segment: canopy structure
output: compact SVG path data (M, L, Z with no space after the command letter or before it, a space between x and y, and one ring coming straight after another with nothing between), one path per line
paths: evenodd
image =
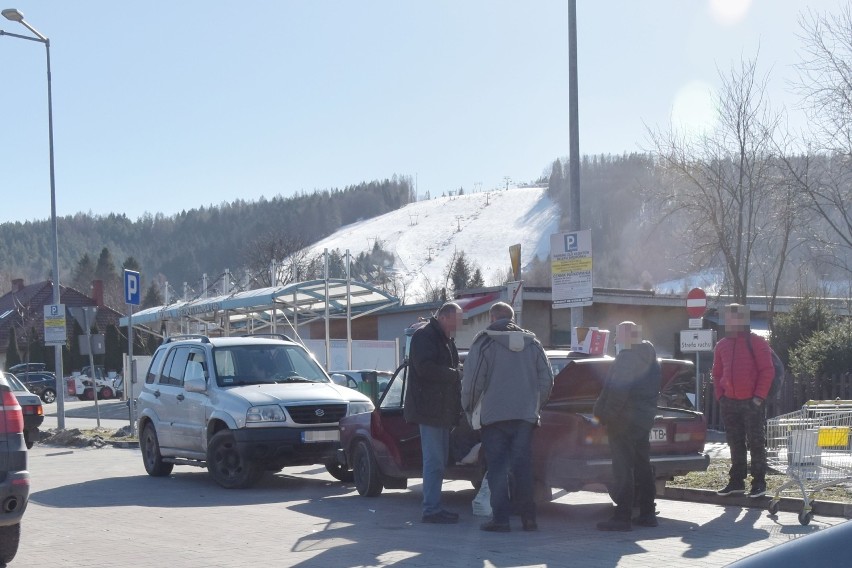
M285 333L285 327L296 333L299 325L305 325L321 319L326 320L326 337L330 319L339 318L356 319L399 303L397 298L369 284L342 279L321 279L237 292L220 296L199 298L146 309L120 319L120 326L127 326L132 319L133 326L143 325L150 331L164 335L176 333L198 333L224 335L264 332L273 333Z

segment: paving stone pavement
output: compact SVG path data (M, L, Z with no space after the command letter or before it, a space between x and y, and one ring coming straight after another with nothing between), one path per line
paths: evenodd
M72 449L36 445L31 451L32 497L24 518L20 551L11 566L175 568L284 566L315 567L532 567L721 567L747 555L844 521L840 518L818 516L807 526L799 525L796 514L783 512L771 517L763 509L658 499L660 525L656 528L638 528L628 533L601 533L594 524L609 517L612 505L605 493L586 491L562 495L539 509L539 533L522 532L516 519L511 534L482 533L477 527L484 519L470 514L474 491L467 482L445 483L445 506L461 513L459 525L425 525L420 522L420 480L412 480L408 490L385 491L379 498L361 498L351 485L337 482L320 466L290 468L262 480L256 487L245 490L224 490L212 482L204 469L178 466L169 478L147 477L138 449Z

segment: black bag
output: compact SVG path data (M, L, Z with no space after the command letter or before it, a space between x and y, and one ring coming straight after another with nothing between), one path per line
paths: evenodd
M786 375L786 372L782 361L775 351L769 345L769 347L774 369L774 375L767 397L770 398L774 397L782 385ZM751 354L753 361L756 361L753 350L752 341L753 333L750 333L748 338L747 345Z

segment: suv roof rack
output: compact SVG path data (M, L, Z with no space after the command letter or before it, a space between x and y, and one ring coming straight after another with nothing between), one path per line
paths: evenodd
M197 339L201 340L201 343L210 343L210 340L208 336L200 334L180 334L166 337L163 344L169 343L174 341L190 339Z
M290 337L284 334L278 333L251 333L242 337L264 337L283 340L285 341L294 342Z

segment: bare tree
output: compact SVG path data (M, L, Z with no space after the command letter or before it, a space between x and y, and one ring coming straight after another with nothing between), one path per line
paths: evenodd
M777 225L775 206L778 202L777 195L785 185L775 152L776 146L774 139L782 115L771 112L766 95L767 77L758 77L756 60L743 60L726 74L721 74L722 86L717 103L717 122L713 129L695 137L688 137L672 127L667 131L656 130L649 133L669 182L658 194L665 222L676 220L675 227L685 221L689 232L682 237L690 243L690 254L697 268L724 266L726 291L739 301L744 301L752 286L752 272L767 250L775 250L775 281L779 280L785 266L786 254L782 254L778 247L786 248L791 227Z
M852 9L847 5L837 14L818 14L810 11L800 19L800 39L804 45L801 62L798 66L799 75L795 87L800 96L811 126L810 139L815 148L809 148L808 158L796 160L788 158L787 163L797 183L807 197L811 210L828 225L826 233L813 235L824 245L845 250L846 255L838 255L836 264L852 273L847 257L852 251ZM812 152L822 155L813 156Z
M253 275L258 286L273 286L273 280L270 268L274 265L275 269L275 279L279 285L297 281L301 278L308 260L304 241L299 237L283 231L271 231L251 241L244 251L247 271Z

